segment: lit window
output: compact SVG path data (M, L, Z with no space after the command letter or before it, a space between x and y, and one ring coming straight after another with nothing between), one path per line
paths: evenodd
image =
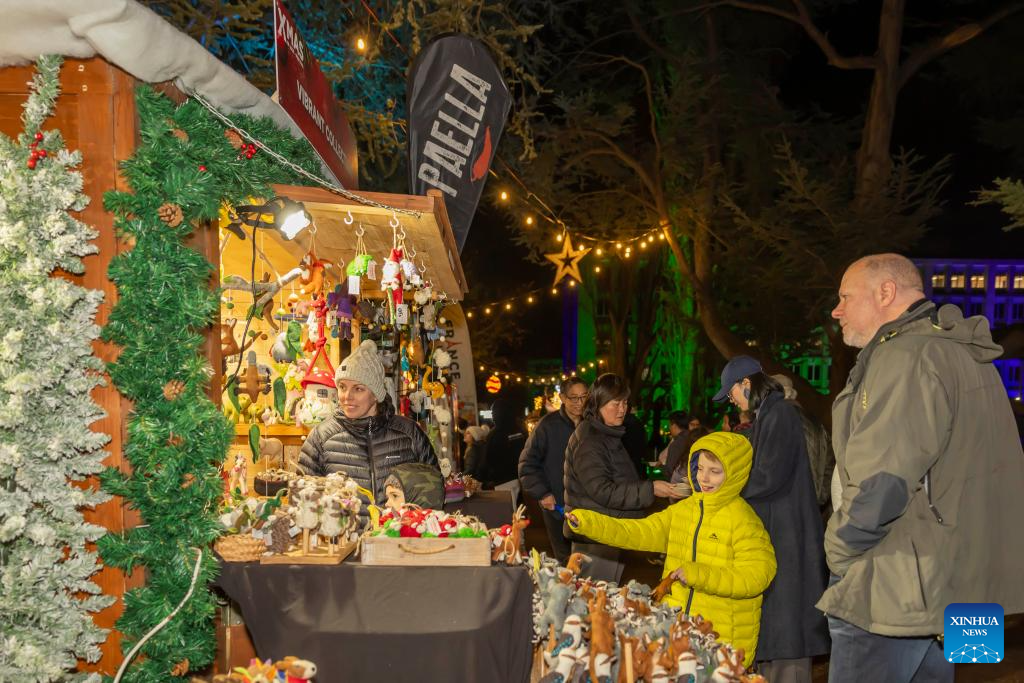
M955 274L950 277L950 284L951 288L956 289L963 289L965 285L965 274Z
M1008 275L1004 274L996 275L994 284L996 289L1000 289L1005 290L1008 286Z
M1016 290L1024 290L1024 274L1018 274L1014 276L1013 287Z
M970 279L971 285L972 290L984 290L986 286L985 277L983 274L973 274Z
M945 274L937 274L932 276L932 287L936 289L940 289L945 287Z

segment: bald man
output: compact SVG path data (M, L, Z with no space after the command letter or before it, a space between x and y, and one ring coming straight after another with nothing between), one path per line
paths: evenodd
M840 495L825 535L826 557L833 576L817 607L827 614L833 643L828 681L953 682L953 669L937 637L944 632L944 610L949 603L1000 603L1008 614L1024 611L1021 571L1024 564L1024 459L1007 394L991 361L1003 352L991 339L988 322L982 317L964 318L956 306L937 308L924 297L921 277L913 263L897 254L878 254L859 259L844 272L833 317L840 323L845 344L862 349L845 387L833 405L833 436Z

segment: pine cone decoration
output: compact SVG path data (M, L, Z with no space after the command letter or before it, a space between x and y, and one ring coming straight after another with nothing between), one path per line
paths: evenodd
M195 476L190 473L186 473L183 477L183 482L180 487L181 489L185 489L192 485L195 480Z
M179 128L172 128L171 133L176 137L183 142L188 142L189 138L188 134L183 130Z
M183 439L180 435L171 434L167 440L167 445L173 447L180 447L183 443Z
M179 380L171 380L166 383L163 388L163 396L169 401L176 400L184 392L185 384Z
M180 677L185 675L189 670L190 665L189 660L186 658L179 662L172 668L170 672L172 676Z
M234 130L225 130L225 136L231 146L236 149L241 149L245 144L241 136Z
M165 203L158 208L158 215L160 219L170 227L174 228L181 224L183 220L183 211L179 205L172 203Z

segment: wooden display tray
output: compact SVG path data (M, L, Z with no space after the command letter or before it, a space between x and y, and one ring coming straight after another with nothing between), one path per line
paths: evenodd
M365 536L362 541L362 563L368 565L419 566L490 566L491 562L490 538L486 537L470 538L399 538L384 536Z
M333 555L329 555L326 548L319 547L312 549L308 555L301 554L301 550L294 550L284 554L267 554L260 557L260 564L298 564L329 565L339 564L353 552L357 546L358 542L351 542L337 546Z

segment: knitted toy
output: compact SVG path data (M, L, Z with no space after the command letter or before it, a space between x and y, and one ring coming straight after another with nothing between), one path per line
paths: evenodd
M395 322L395 306L403 302L403 276L400 264L404 254L400 248L393 248L382 266L380 285L386 296L391 324Z

